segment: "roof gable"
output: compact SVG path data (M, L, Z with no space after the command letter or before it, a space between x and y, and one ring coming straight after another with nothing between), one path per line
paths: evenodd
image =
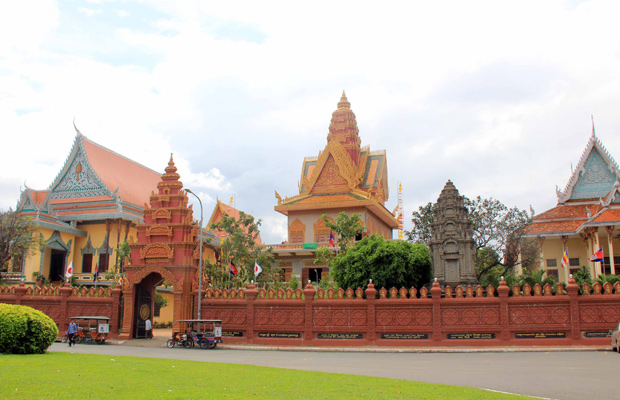
M593 132L593 133L564 191L556 189L559 204L564 203L570 200L591 199L599 199L608 196L610 192L614 189L614 184L620 180L620 172L616 162ZM613 199L616 202L617 197Z
M82 135L78 134L75 140L71 151L63 167L58 175L49 188L52 199L59 199L75 197L111 196L111 192L104 184L90 164L81 139Z

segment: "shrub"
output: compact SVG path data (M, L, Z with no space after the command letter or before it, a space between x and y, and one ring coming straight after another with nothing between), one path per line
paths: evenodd
M59 333L58 328L53 320L45 314L28 306L14 305L0 303L0 353L25 354L33 354L44 353L47 349L56 339Z

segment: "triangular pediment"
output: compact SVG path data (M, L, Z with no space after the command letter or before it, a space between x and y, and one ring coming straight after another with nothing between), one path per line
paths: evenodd
M563 203L570 200L595 199L600 199L609 195L610 191L614 189L614 184L620 180L620 172L615 161L596 136L592 135L585 150L564 191L557 190L558 202Z
M351 190L359 186L363 175L363 171L359 171L351 159L345 148L338 141L330 141L319 157L311 175L304 184L307 193L312 193L319 192L324 193L332 191L342 191L343 186L347 187Z
M56 199L79 197L106 196L111 196L110 190L105 186L91 165L83 146L80 133L78 134L75 141L69 156L64 166L50 187L51 198Z

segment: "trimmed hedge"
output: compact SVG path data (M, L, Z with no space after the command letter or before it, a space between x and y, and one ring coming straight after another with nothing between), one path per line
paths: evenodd
M42 312L27 306L0 303L0 353L21 354L33 354L44 353L47 349L56 339L59 333L58 328L53 320L48 316Z

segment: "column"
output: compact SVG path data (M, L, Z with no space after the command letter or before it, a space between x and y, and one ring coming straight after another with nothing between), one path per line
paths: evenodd
M537 240L540 247L540 263L539 265L541 270L545 270L546 271L545 259L544 254L543 247L545 239L545 237L539 237L541 236L537 237Z
M605 229L608 235L608 252L610 261L611 273L612 274L616 274L615 269L614 253L613 240L613 236L614 226L606 226Z

